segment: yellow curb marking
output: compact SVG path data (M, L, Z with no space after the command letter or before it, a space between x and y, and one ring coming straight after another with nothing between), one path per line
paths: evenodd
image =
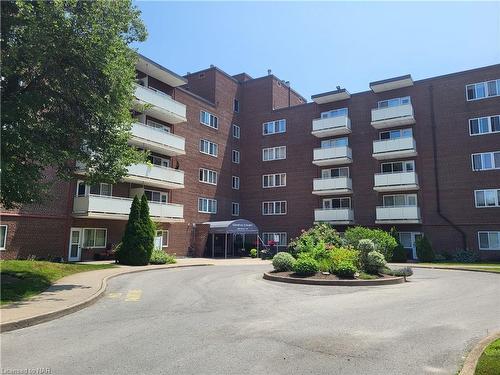
M108 293L108 298L117 299L121 297L122 293Z
M142 294L142 290L130 290L127 294L125 301L128 302L136 302L140 300Z

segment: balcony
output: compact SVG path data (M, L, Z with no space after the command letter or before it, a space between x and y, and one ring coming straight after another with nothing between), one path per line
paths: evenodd
M73 205L73 216L77 217L88 218L108 219L115 220L127 220L132 202L132 198L125 198L108 196L92 195L75 197ZM164 222L183 222L183 205L175 204L169 204L153 202L149 202L150 217L153 221Z
M342 208L337 209L315 209L314 218L315 222L329 222L333 224L352 224L354 221L354 215L352 209Z
M419 189L417 173L413 172L401 172L399 173L385 173L375 174L374 179L374 190L381 192L394 191L400 191L415 190Z
M334 136L347 134L351 133L351 124L350 120L348 116L338 116L336 117L330 117L326 118L314 119L312 123L313 129L311 134L319 138L324 137Z
M147 106L144 108L137 109L161 120L165 121L171 124L186 122L186 107L185 105L174 100L170 96L159 91L136 84L135 87L135 91L136 103L140 106Z
M318 178L313 180L313 194L318 195L327 195L348 194L352 193L352 182L351 178L345 177L336 177L334 178Z
M346 146L340 146L342 147L321 148L317 148L313 150L313 164L320 166L336 165L352 163L352 151L350 147Z
M154 187L169 189L179 189L184 188L184 173L183 171L171 168L147 164L135 164L128 167L128 174L123 179L124 181Z
M173 134L147 125L142 123L134 123L132 127L132 135L130 141L130 143L145 149L153 151L164 155L175 156L185 154L185 138Z
M415 124L415 119L413 113L413 108L411 104L400 105L391 107L379 108L372 109L372 119L371 124L374 128L378 129L382 129L406 125Z
M415 141L413 137L407 137L405 138L400 138L385 140L378 140L373 142L373 152L372 156L378 160L382 160L396 158L403 158L416 156L417 154Z
M416 206L402 206L386 207L382 206L376 208L376 223L379 224L417 224L421 223L420 209Z

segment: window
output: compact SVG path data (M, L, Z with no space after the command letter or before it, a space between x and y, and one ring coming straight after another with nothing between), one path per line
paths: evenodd
M417 204L417 195L415 194L399 194L395 195L384 195L383 198L383 207L393 207L412 206L416 206Z
M149 119L147 119L146 122L146 126L159 130L169 133L171 132L171 128L169 126L165 125L162 124L156 121Z
M5 250L6 248L7 227L7 225L0 225L0 250Z
M287 233L285 232L265 232L263 233L262 234L262 239L264 243L265 244L269 244L270 240L275 242L277 246L287 246Z
M339 147L348 146L348 139L347 137L344 137L340 138L324 140L321 141L321 148L330 148Z
M478 233L479 245L479 249L482 250L500 250L500 232L498 231L482 231Z
M95 195L108 196L112 196L112 185L107 183L103 183L92 185L87 185L84 181L80 180L77 183L76 195L80 197L81 196L87 196L90 194Z
M476 100L485 98L499 96L500 94L500 79L495 80L490 81L471 84L466 86L466 95L468 101L472 100Z
M211 170L203 168L199 168L199 181L205 183L215 185L217 184L218 175L216 171Z
M236 190L239 190L240 188L240 178L237 176L232 176L232 188Z
M488 189L484 190L475 190L475 203L476 207L500 207L500 189Z
M233 124L232 127L232 132L233 138L240 139L240 127L237 125Z
M331 198L323 199L322 203L323 205L323 209L329 210L332 209L350 209L351 207L351 198L349 197L344 197L340 198Z
M107 229L91 228L85 228L83 235L83 247L88 248L99 248L106 247Z
M156 230L155 247L156 249L160 249L164 247L168 247L169 239L169 231L167 230L158 230L157 232Z
M321 113L321 118L327 118L344 116L348 116L348 109L346 108L342 108L340 109L336 109L324 112Z
M286 132L286 120L284 119L280 119L282 120L278 120L264 123L263 126L263 135L267 135Z
M149 155L148 158L149 161L154 165L165 167L170 167L171 163L169 158L165 158L152 155Z
M340 168L323 169L321 172L321 178L323 179L327 179L341 177L349 177L349 167L338 167Z
M217 200L213 199L203 198L198 198L198 212L215 214L217 211Z
M263 202L262 205L262 214L265 215L285 215L287 212L287 202L285 201L269 201L267 202Z
M205 111L200 111L200 121L202 124L215 129L218 129L218 118L214 115Z
M263 188L282 187L286 186L286 173L279 173L277 174L273 174L263 175L262 178L262 184Z
M381 140L385 140L403 138L407 138L412 137L412 131L411 127L406 129L401 129L388 131L380 132L379 135L379 139Z
M168 193L164 192L157 191L151 190L144 190L144 194L146 197L148 201L152 202L163 203L167 203L168 201Z
M235 99L234 98L233 105L233 111L237 113L239 113L240 109L240 105L239 100Z
M473 171L487 170L494 169L500 169L500 151L495 152L490 152L484 153L472 154L472 167Z
M378 109L383 108L392 107L409 104L411 103L410 97L408 96L406 97L394 98L392 99L379 101L378 104Z
M286 159L286 146L280 146L278 147L264 148L263 151L263 161L268 161Z
M397 161L399 162L394 162L382 163L381 166L381 173L385 174L390 173L392 173L413 172L415 168L414 165L414 161Z
M218 153L218 146L217 144L207 140L202 139L201 141L200 139L200 152L206 154L216 157L217 157Z
M240 212L240 207L239 203L233 202L232 203L232 216L239 216Z
M477 135L493 133L500 132L500 114L495 116L486 117L470 119L469 122L469 129L470 135Z
M238 164L240 163L240 152L236 150L232 150L232 162Z

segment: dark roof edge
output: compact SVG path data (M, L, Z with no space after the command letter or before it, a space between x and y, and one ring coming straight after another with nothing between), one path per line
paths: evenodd
M183 92L191 96L196 99L201 101L215 108L216 106L216 104L196 94L181 86L176 87L174 88L180 90Z
M170 74L183 81L186 83L187 83L187 79L182 76L178 74L159 64L145 56L138 52L137 53L137 54L140 58L145 60L149 63L166 72L166 73Z
M372 86L373 86L387 83L401 80L410 78L411 80L411 76L410 74L406 74L406 75L399 76L386 79L372 82L369 83L370 88Z
M313 99L317 98L334 94L338 94L340 93L347 92L347 89L343 88L339 90L335 90L322 93L312 95L311 98L312 99Z

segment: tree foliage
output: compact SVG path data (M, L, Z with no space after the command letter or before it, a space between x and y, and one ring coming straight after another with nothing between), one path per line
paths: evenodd
M2 2L1 29L2 78L1 83L2 108L1 119L2 140L1 161L2 179L0 203L6 208L41 200L50 183L43 179L46 168L54 169L58 178L70 179L75 169L74 161L78 160L87 165L89 182L117 182L126 172L126 167L142 158L141 154L127 145L132 120L130 112L134 88L136 53L128 46L133 42L145 40L146 34L145 28L139 16L140 12L127 0L104 1L55 0L51 1L32 1Z

